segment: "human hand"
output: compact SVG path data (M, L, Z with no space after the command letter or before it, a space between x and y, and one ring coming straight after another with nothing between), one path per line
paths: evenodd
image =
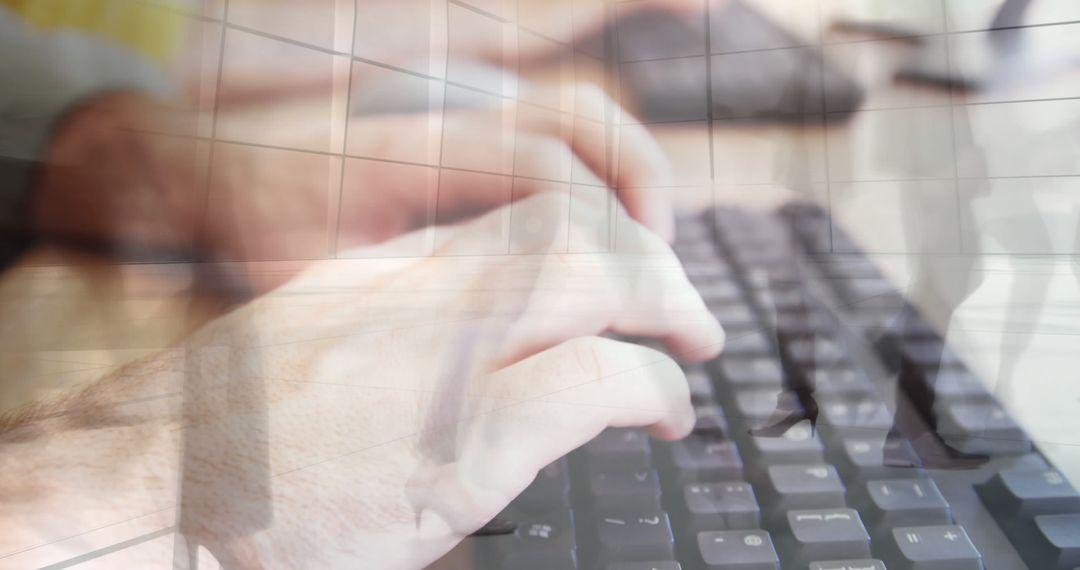
M724 337L664 240L631 220L621 219L617 246L607 253L478 256L460 255L478 240L493 239L502 230L500 211L457 226L434 258L382 258L325 262L311 267L293 281L205 328L190 341L188 368L198 386L221 386L234 370L264 379L268 404L268 466L232 445L213 446L213 434L246 429L245 413L254 402L242 402L224 414L194 412L186 439L211 444L196 452L191 478L204 484L182 530L231 567L422 568L495 515L532 480L538 470L611 426L647 426L651 435L670 440L687 434L694 420L683 372L670 358L654 350L595 336L606 331L660 338L672 353L693 361L716 355ZM545 252L571 230L553 194L540 194L514 204L516 219L537 229L521 236L515 250ZM271 473L273 524L241 539L254 505L239 504L221 481L264 469Z
M187 128L198 119L140 96L109 96L79 109L61 125L50 148L50 164L66 167L45 169L36 201L37 224L46 233L68 236L86 242L185 253L193 250L229 260L306 259L329 256L328 229L335 223L326 216L326 163L303 153L267 152L236 145L215 145L213 169L208 173L206 146L197 139L157 135L179 126ZM575 113L528 113L514 100L489 109L451 110L443 117L426 113L351 117L350 132L361 133L348 151L352 155L378 154L375 149L414 146L416 141L402 135L412 124L439 121L448 140L454 140L453 160L444 157L444 166L469 165L496 156L505 175L515 174L512 191L498 183L477 183L475 178L445 176L437 189L438 219L434 216L431 188L408 179L382 173L349 181L363 197L363 210L341 215L340 243L353 246L377 243L425 225L454 223L516 199L553 188L547 180L567 180L570 169L586 173L588 183L616 188L616 195L632 216L669 240L674 232L670 200L657 189L668 185L670 167L664 153L645 128L637 124L618 125L616 141L604 134L604 124L589 123L593 136L584 136L581 116L612 116L618 109L600 88L578 85ZM222 122L236 109L228 106L219 111ZM208 179L216 200L207 205ZM311 137L313 133L296 132L297 139ZM617 160L611 160L617 142Z

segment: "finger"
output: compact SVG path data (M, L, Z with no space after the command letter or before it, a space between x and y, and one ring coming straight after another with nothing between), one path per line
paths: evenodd
M585 85L577 87L578 115L606 117L617 124L612 131L601 137L572 136L574 132L583 130L562 125L563 117L553 121L548 115L539 115L534 119L518 121L520 129L553 137L560 137L570 149L598 178L617 190L617 195L631 215L670 242L674 235L674 215L670 200L663 189L671 185L671 166L664 151L644 126L635 122L620 124L627 112L620 107L597 86ZM609 170L607 165L612 154L616 155L615 168ZM573 117L572 121L587 121L580 117Z
M503 508L532 481L539 469L588 441L608 427L646 426L652 436L671 440L685 436L693 427L694 415L684 374L677 364L659 352L631 344L595 337L576 338L491 375L483 385L485 398L474 407L474 415L465 427L456 462L440 478L424 501L425 507L440 513L451 526L464 532L475 530Z
M697 361L713 358L720 350L724 341L724 332L686 276L680 263L668 245L654 233L631 219L620 226L620 242L634 242L635 255L616 255L612 254L548 256L536 271L536 280L525 308L506 333L495 366L502 366L576 337L610 332L661 339L669 350L680 358ZM517 204L515 220L540 226L544 223L542 206L546 200L542 197L535 197ZM564 235L560 230L553 235Z
M216 106L222 110L254 105L267 104L293 98L312 97L325 97L329 90L344 90L348 84L347 74L328 74L321 70L308 72L296 70L285 71L256 70L235 75L227 82L222 82L217 91L202 89L202 80L197 78L187 88L190 98L205 108Z

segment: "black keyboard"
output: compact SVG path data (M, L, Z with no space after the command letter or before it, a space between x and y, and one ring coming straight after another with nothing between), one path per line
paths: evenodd
M639 429L611 429L540 472L534 483L501 515L518 523L513 535L476 537L477 567L528 570L598 569L605 570L807 570L1047 570L1080 568L1080 496L934 330L863 254L822 255L847 237L831 228L825 213L811 204L793 204L772 215L722 208L682 222L675 247L690 277L729 335L724 354L710 363L685 368L699 420L692 436L677 442L656 442ZM808 421L790 422L774 433L762 434L762 426L776 426L778 397L791 410L806 409L808 402L789 396L809 388L821 413L813 429ZM843 251L858 251L848 242Z

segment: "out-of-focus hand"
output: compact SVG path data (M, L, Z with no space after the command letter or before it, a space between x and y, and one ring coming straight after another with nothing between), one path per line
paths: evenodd
M245 513L225 495L215 496L213 477L221 465L243 466L244 452L224 445L218 454L203 452L197 464L206 468L204 499L205 528L188 526L188 533L237 568L422 568L495 515L529 484L539 469L611 426L647 426L653 436L672 440L688 433L694 420L683 372L670 358L654 350L595 336L607 331L660 338L674 354L697 361L717 354L724 336L664 240L630 219L622 224L615 253L484 256L457 255L463 246L497 236L502 229L499 211L460 225L435 258L334 261L315 264L291 282L202 330L190 342L199 373L209 382L223 382L222 363L265 379L269 403L269 462L274 516L272 526L245 539L228 540L230 520L244 528ZM556 198L548 192L515 203L515 216L534 222L535 232L519 237L518 251L546 251L570 229ZM199 430L221 421L232 430L246 423L234 410L225 417L201 416L190 425Z
M327 164L302 153L272 153L244 150L243 145L215 145L212 165L208 143L192 137L163 136L157 133L189 127L197 118L134 95L105 97L76 111L58 127L36 197L36 216L43 231L93 243L187 251L195 248L216 257L239 261L320 257L309 252L329 252L327 208ZM506 173L518 173L510 193L504 186L445 176L438 188L438 220L433 220L431 188L385 174L352 180L347 191L362 195L363 210L342 215L341 242L354 245L376 243L433 222L445 224L472 217L513 200L552 188L544 179L560 179L574 162L591 171L594 184L611 186L631 216L669 240L674 226L671 204L660 188L668 185L669 164L661 148L641 124L619 125L616 136L575 136L576 114L522 114L514 120L515 101L507 101L491 109L449 110L444 117L425 113L352 117L350 154L363 156L380 148L407 147L418 143L402 133L416 132L415 125L439 121L447 140L454 139L455 164L470 164L496 153L508 163ZM593 116L617 116L616 106L598 87L578 86L577 114ZM245 113L243 106L220 109L218 121L227 121L230 113ZM293 134L300 140L312 134L298 132ZM603 134L604 124L590 125Z
M512 193L495 177L480 177L488 182L477 184L477 178L445 176L438 187L438 224L457 222L516 199L563 185L545 182L569 180L571 170L588 170L587 182L616 189L616 195L632 217L670 242L674 235L674 216L671 202L665 191L670 184L671 166L665 153L645 127L635 123L619 125L607 134L605 126L582 117L617 117L624 113L600 88L590 84L569 86L576 95L573 113L529 113L527 107L510 100L488 109L449 110L442 122L443 146L441 160L443 166L514 175ZM433 206L429 188L412 181L383 176L356 181L368 207L364 212L353 213L353 225L340 228L356 243L373 243L430 223ZM417 141L399 134L423 132L432 118L426 114L379 116L355 118L349 130L360 135L350 151L362 156L393 154L417 145Z

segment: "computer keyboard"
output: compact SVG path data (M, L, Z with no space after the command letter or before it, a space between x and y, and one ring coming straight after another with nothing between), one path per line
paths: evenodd
M690 278L729 334L723 355L705 365L685 366L698 421L691 436L675 443L652 440L641 429L609 429L579 449L542 470L536 479L501 515L518 523L513 535L476 537L476 568L643 570L884 570L1050 570L1080 568L1080 496L937 333L862 254L818 256L847 239L816 206L799 203L771 215L723 208L681 222L675 246ZM807 386L821 412L814 426L799 420L764 436L759 428L777 420L777 401L794 410L807 403L791 394ZM857 251L850 242L842 250Z

